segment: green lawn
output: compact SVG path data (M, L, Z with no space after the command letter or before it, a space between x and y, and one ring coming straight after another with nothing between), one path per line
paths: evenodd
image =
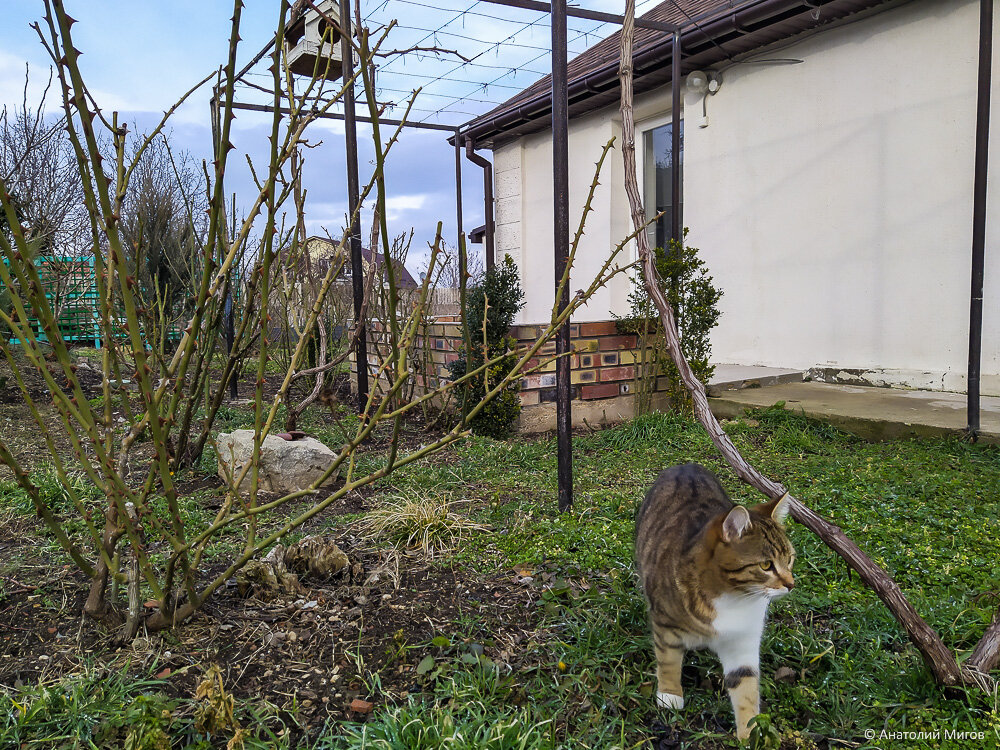
M298 744L318 748L648 748L654 735L663 747L725 747L731 745L731 714L717 663L710 654L691 654L685 672L686 708L676 716L654 710L651 651L643 604L632 575L633 512L660 468L695 460L715 470L736 500L759 501L726 470L698 424L680 418L656 415L574 439L575 503L571 514L557 514L555 441L551 438L499 442L475 437L424 464L408 467L382 482L384 494L443 498L489 530L468 530L446 563L490 575L517 567L531 569L538 594L536 637L520 645L501 667L489 656L498 648L471 615L454 624L454 636L413 649L423 690L394 705L381 706L366 724L331 725ZM946 439L871 444L784 411L767 411L726 426L746 458L841 528L893 576L917 609L959 655L968 654L992 618L1000 598L1000 450ZM769 718L761 747L821 747L972 748L1000 746L998 696L977 690L944 693L935 687L920 658L890 614L833 553L801 526L789 525L798 554L796 590L773 607L762 650L762 695ZM85 714L78 684L85 676L55 688L28 687L0 695L0 744L68 733ZM180 703L157 703L156 680L132 684L124 677L95 713L155 722L156 712L168 711L176 747L193 719ZM290 735L249 733L247 746L290 746ZM165 738L152 731L131 742L134 747L164 747ZM772 675L782 666L797 673L791 682L776 683ZM457 645L470 639L486 645L485 655ZM269 706L242 706L245 727L253 711L268 713ZM982 739L948 739L954 731L984 734Z

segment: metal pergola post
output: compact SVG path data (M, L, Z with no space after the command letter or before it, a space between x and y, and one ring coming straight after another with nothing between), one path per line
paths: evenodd
M672 116L671 151L672 168L671 173L671 206L672 210L671 221L671 239L679 243L683 241L683 217L681 197L682 184L681 177L681 161L682 157L681 136L682 121L681 116L681 89L680 84L682 51L680 30L675 30L673 34L671 60Z
M559 285L566 271L569 237L568 174L568 105L566 0L554 0L551 5L552 71L552 130L554 221L554 259L556 306L561 313L569 304L569 284ZM570 361L568 354L570 350L570 321L566 320L556 333L557 450L558 458L558 506L560 511L568 511L573 503L571 430L572 426Z
M365 322L362 318L364 298L363 264L360 231L360 218L358 214L359 194L359 179L356 110L353 82L354 68L350 11L351 7L350 0L340 0L342 74L345 85L344 96L344 112L347 174L348 214L350 218L350 243L353 304L355 325L358 330L356 338L355 352L357 371L357 406L359 413L363 413L367 405L369 388L368 375L367 334Z
M983 308L988 176L988 160L991 84L993 8L993 0L980 0L979 66L978 73L977 125L975 143L975 158L970 319L968 366L967 407L968 435L975 441L980 429L980 403Z
M463 210L462 197L462 151L460 139L456 133L454 141L456 198L457 242L460 276L460 289L464 289L467 269L466 244L463 237L463 221L462 214Z

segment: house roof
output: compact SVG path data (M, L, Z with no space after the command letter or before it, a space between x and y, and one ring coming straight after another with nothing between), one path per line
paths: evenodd
M419 285L403 264L394 260L393 265L396 272L395 277L400 289L411 289L415 288ZM374 258L374 265L381 266L384 261L384 257L382 253L375 252L369 248L363 247L361 248L363 260L366 264L372 264Z
M327 265L336 251L338 244L325 237L313 236L306 239L306 246L309 257L314 262L325 272ZM405 289L417 288L418 284L403 264L397 261L393 261L393 266L396 272L395 277L400 288ZM381 266L384 261L384 254L374 251L370 248L362 246L361 250L363 263L366 267L372 265ZM350 258L348 257L344 272L350 274Z
M667 0L640 17L675 24L681 28L682 74L721 63L806 31L823 27L846 16L887 4L889 0ZM463 125L461 135L474 141L477 148L490 147L549 127L551 120L551 76L545 76L499 106ZM570 118L590 112L619 100L618 68L620 48L620 32L616 32L572 59L567 65ZM634 38L634 90L637 94L670 83L672 50L671 33L636 27Z

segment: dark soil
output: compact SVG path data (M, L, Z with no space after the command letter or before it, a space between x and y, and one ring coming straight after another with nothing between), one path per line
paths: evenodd
M182 625L170 631L142 633L132 643L116 644L123 613L111 612L100 622L82 615L90 581L59 553L48 553L38 541L47 535L39 519L0 512L0 687L16 687L50 680L90 667L130 670L135 675L153 673L167 680L172 697L191 698L209 664L219 664L225 687L237 700L266 700L289 712L303 732L331 720L364 720L372 713L349 710L356 697L380 707L422 690L423 679L414 670L423 657L440 651L429 642L444 634L455 645L479 643L493 662L510 664L519 644L532 636L537 593L510 571L485 578L418 554L401 554L393 549L375 549L345 531L333 538L352 562L346 571L323 581L303 576L300 591L270 597L259 591L242 596L234 579ZM50 454L47 436L63 456L73 455L42 375L30 367L23 368L25 384L47 429L39 429L6 361L0 367L4 387L0 388L0 430L16 458L29 469ZM369 487L333 505L301 531L308 533L328 525L329 517L359 513L371 507L374 490ZM178 491L183 496L222 485L217 476L186 472L179 476ZM98 371L82 365L76 371L88 399L101 394L102 377ZM428 439L421 425L409 425L400 438L401 448L414 447ZM366 445L375 451L387 446L392 434L380 429ZM146 451L137 445L133 474L140 474ZM204 576L215 576L225 565L205 565ZM279 381L267 378L265 392L272 395ZM240 396L252 396L252 386L241 382ZM6 467L0 467L0 479L12 476Z
M77 671L85 664L117 669L127 665L137 674L152 671L167 680L174 697L192 697L209 663L220 665L226 689L238 700L265 699L290 712L295 706L295 720L303 731L320 726L328 719L365 720L368 714L349 710L356 697L378 706L398 701L423 688L415 667L426 654L438 652L429 641L442 634L454 643L483 643L486 656L498 663L510 663L518 645L532 636L536 597L533 589L518 583L514 572L483 578L416 556L370 550L348 535L335 539L353 563L347 570L326 580L301 579L302 591L272 598L241 597L235 583L218 594L187 622L172 631L140 635L134 642L114 647L116 614L112 613L103 624L81 615L89 582L69 565L56 565L34 553L33 520L12 517L0 525L0 555L22 559L17 578L7 580L0 601L0 686L15 687ZM474 618L479 633L461 633L459 622ZM369 684L379 685L378 693L370 692ZM378 672L377 683L367 679Z

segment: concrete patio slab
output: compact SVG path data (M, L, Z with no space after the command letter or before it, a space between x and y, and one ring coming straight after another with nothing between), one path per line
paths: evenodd
M724 391L737 390L745 388L753 388L792 382L801 382L805 374L802 370L787 369L772 367L725 364L716 364L713 376L707 383L707 390L710 395L715 395Z
M784 408L826 421L838 427L870 440L884 440L915 436L937 436L962 433L967 425L966 395L957 393L867 387L811 382L798 382L771 385L735 391L727 391L709 401L713 411L720 418L736 418L749 408L767 408L784 401ZM1000 397L981 397L981 441L1000 445Z

